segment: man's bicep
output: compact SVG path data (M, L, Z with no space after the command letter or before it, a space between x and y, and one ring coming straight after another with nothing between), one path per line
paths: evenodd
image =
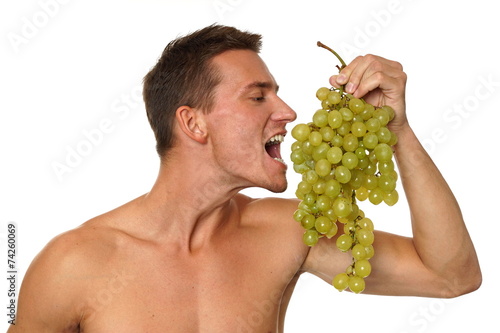
M365 293L383 295L421 296L434 297L440 294L447 288L445 279L436 275L424 265L414 245L412 238L397 235L385 232L375 231L375 240L373 245L375 250L375 255L370 261L372 269L370 276L366 278L366 286Z
M413 245L413 239L375 230L375 240L373 245L375 252L374 256L369 260L371 265L371 274L365 278L366 287L363 293L367 294L388 295L418 295L422 296L439 294L439 289L445 287L439 282L443 281L424 266ZM311 273L319 277L328 283L332 283L333 278L338 274L344 272L353 262L351 251L341 252L336 245L337 236L331 239L323 238L312 248L303 266L303 271Z

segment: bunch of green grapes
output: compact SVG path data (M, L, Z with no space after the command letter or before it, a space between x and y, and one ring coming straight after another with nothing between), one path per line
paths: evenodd
M363 211L358 207L357 200L363 201L367 200L376 205L382 202L392 207L398 200L396 185L398 177L395 167L392 148L397 142L397 136L386 127L394 117L394 110L389 106L376 107L359 98L343 92L343 88L320 87L315 94L321 103L321 108L314 113L312 122L297 124L292 130L291 135L296 141L292 144L291 158L294 170L302 176L295 193L301 201L293 217L305 229L303 240L306 245L314 246L321 237L333 238L342 230L336 241L337 248L344 252L351 251L353 261L346 271L335 276L332 283L340 291L348 288L357 294L365 289L365 279L372 271L369 259L373 257L374 226L372 220L366 217Z

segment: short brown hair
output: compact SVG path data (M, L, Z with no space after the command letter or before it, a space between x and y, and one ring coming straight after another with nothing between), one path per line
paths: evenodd
M210 60L215 56L225 51L237 49L248 49L259 53L261 46L261 35L241 31L233 27L217 25L211 25L188 35L175 39L167 45L157 63L144 78L143 94L147 115L157 141L156 149L161 158L174 145L173 130L176 109L184 105L196 108L200 108L207 112L211 110L213 103L213 90L221 82L216 68L212 65Z

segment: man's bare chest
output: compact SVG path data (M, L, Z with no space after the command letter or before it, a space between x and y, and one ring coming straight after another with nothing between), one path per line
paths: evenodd
M206 260L188 260L167 258L124 263L103 275L98 281L86 300L86 312L82 326L85 332L101 332L116 331L125 332L226 332L249 332L254 330L276 332L283 293L295 273L293 268L255 253L243 255L239 252L222 256L207 257Z

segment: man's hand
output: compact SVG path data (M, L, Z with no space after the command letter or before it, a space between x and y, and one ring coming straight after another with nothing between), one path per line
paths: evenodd
M396 116L390 124L390 129L398 134L400 128L407 123L405 108L405 89L407 77L400 63L377 56L373 55L368 55L357 57L337 75L330 76L330 84L337 88L345 84L345 91L353 95L357 98L363 98L366 102L376 106L389 105L396 111Z

